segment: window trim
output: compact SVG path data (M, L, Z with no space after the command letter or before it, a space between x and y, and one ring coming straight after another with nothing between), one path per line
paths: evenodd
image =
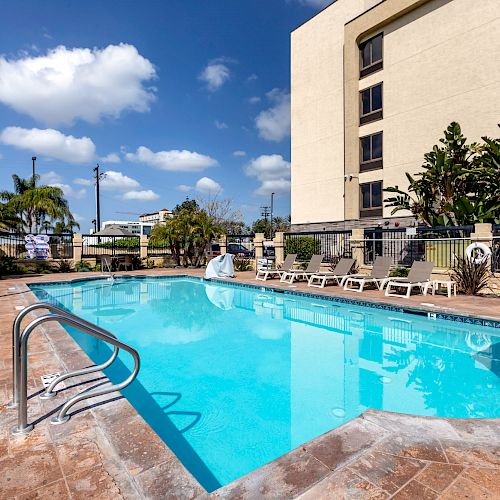
M384 42L384 32L380 32L368 39L362 42L358 45L359 51L359 62L360 78L362 78L383 69ZM374 39L381 35L381 48L382 58L376 61L373 61L373 43L370 47L370 56L371 62L368 66L363 66L363 50L366 45L374 40Z
M359 164L359 171L364 172L383 168L383 131L379 131L374 133L359 137L359 149L360 153ZM367 161L363 161L363 151L362 140L370 137L370 153L372 156L373 147L372 140L373 136L381 134L382 142L382 157L373 159Z
M376 180L378 181L373 181L359 184L359 189L360 211L359 209L360 218L375 217L379 217L383 216L383 180ZM379 184L381 185L381 191L382 195L381 200L381 206L377 206L368 208L363 208L362 186L370 185L370 205L372 202L372 185Z
M384 101L383 94L383 82L379 82L371 86L365 88L359 91L359 105L360 121L360 125L372 122L383 118L383 105ZM381 92L382 108L375 110L373 110L366 114L363 114L363 92L368 91L370 92L370 110L372 107L372 89L379 86L381 87Z

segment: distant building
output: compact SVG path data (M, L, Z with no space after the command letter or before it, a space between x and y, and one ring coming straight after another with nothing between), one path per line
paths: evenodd
M119 227L127 230L138 236L143 235L149 236L155 224L163 223L168 218L173 217L172 211L164 208L157 212L141 214L139 217L139 221L134 221L112 220L102 222L101 229L111 225L118 225Z
M292 230L301 231L374 226L399 220L403 226L413 222L408 213L398 212L394 217L384 205L384 188L397 185L403 190L409 185L405 173L413 174L419 171L426 153L439 141L450 122L457 120L469 142L479 141L481 136L498 137L500 108L500 1L493 0L337 0L292 32L291 37L291 214Z
M158 210L158 212L148 213L141 214L139 217L139 221L143 223L147 223L155 225L165 221L168 217L169 218L173 217L173 212L165 208Z

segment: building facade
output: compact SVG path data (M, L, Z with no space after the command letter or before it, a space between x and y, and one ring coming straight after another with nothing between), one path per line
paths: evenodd
M164 208L156 212L150 213L146 213L139 215L139 221L134 221L114 220L104 221L101 225L101 229L111 225L116 225L131 232L135 235L144 235L149 236L154 226L155 225L163 222L168 218L173 217L173 212L165 208Z
M301 231L375 226L399 221L403 226L414 222L408 213L390 214L391 209L383 206L384 188L391 186L408 187L406 172L413 174L420 170L424 155L439 141L450 122L458 121L469 142L478 141L483 136L498 137L500 130L497 125L500 121L500 5L498 0L337 0L291 33L291 105L292 123L291 148L292 170L291 203L292 229Z

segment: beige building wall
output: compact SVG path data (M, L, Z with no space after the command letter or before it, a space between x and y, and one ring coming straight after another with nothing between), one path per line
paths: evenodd
M500 2L496 0L454 0L450 1L432 0L410 13L383 27L384 37L384 69L358 81L358 91L383 80L383 119L359 127L359 137L382 130L384 134L383 170L359 173L360 183L383 179L384 187L396 185L406 189L408 184L405 172L415 173L421 170L424 154L430 151L442 136L445 129L451 121L459 122L468 141L478 141L485 135L496 137L500 136L500 130L497 125L500 121ZM384 208L384 217L390 217L390 209ZM394 217L401 217L404 212L400 212Z
M344 24L382 0L338 0L292 33L291 40L291 104L292 125L291 154L292 162L291 215L293 224L328 221L342 221L344 217L344 141L343 50Z
M484 135L499 137L498 125L500 118L500 0L387 0L380 2L338 1L292 33L292 224L350 220L359 218L359 183L383 180L385 187L392 185L407 188L405 172L416 173L423 162L423 157L442 136L443 131L452 120L458 121L469 141L477 141ZM384 31L383 69L359 80L359 43L381 31ZM380 131L384 133L383 169L359 174L359 137ZM359 90L383 81L383 119L359 127ZM344 173L352 175L352 180L344 182ZM390 217L390 209L384 209L384 217ZM405 215L400 211L395 218Z

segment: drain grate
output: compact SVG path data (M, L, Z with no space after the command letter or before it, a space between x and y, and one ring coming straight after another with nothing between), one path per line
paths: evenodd
M55 373L42 375L41 378L42 383L44 388L47 388L56 378L60 376L60 375L59 371ZM55 387L59 390L66 387L63 381Z

